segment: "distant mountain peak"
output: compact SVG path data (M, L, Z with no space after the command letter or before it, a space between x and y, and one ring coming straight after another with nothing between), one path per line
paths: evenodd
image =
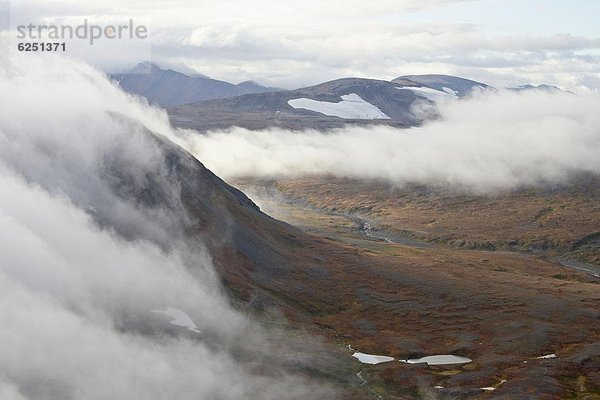
M563 90L558 87L553 85L543 84L536 85L528 84L523 84L525 85L520 85L515 87L509 88L509 90L516 91L522 91L535 90L547 92L562 92Z
M231 83L210 78L184 67L185 73L173 68L164 68L149 61L143 61L130 70L121 74L111 74L112 78L119 82L119 87L128 92L146 97L149 102L164 107L176 106L206 100L231 97L243 94L271 92L279 89L266 87L252 81L247 81L237 85Z
M151 73L153 69L159 69L161 68L149 61L145 61L137 64L132 68L129 70L125 71L125 74L147 74Z
M248 81L244 81L237 84L237 86L253 87L254 86L262 86L256 82L252 80L246 80Z
M124 72L124 74L149 74L155 72L165 71L173 73L181 74L189 77L196 78L202 78L209 79L211 78L190 68L183 65L179 66L172 66L160 65L156 63L149 61L144 61L137 64L132 68Z

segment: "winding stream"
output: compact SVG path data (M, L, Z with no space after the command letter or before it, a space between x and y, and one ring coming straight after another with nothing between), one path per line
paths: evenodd
M591 275L596 278L600 278L600 267L595 265L575 260L562 257L559 257L554 260L563 266L585 272Z

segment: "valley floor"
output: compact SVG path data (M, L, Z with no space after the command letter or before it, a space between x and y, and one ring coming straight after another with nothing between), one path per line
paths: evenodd
M278 294L305 307L317 329L339 347L368 354L390 356L397 360L443 354L468 357L472 363L434 366L393 361L374 365L355 363L356 381L363 386L367 397L401 399L423 398L600 399L600 287L597 240L600 217L596 195L563 192L506 194L496 197L464 196L412 188L397 190L378 183L325 178L265 181L248 179L231 182L250 196L267 214L298 227L314 236L316 241L305 249L313 252L314 265L306 265L301 275Z

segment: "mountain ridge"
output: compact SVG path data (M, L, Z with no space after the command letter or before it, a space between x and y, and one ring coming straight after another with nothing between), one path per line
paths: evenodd
M251 81L246 81L236 84L210 78L200 74L193 75L166 68L162 68L150 62L144 62L137 65L126 73L114 74L109 75L111 79L117 82L118 86L127 92L143 96L152 104L156 104L162 107L170 107L205 100L228 97L251 93L260 93L279 90L280 89L263 86Z
M359 78L341 78L309 87L286 91L243 95L230 98L211 100L179 106L168 109L171 120L175 125L204 131L212 129L221 129L233 126L240 126L250 129L263 129L274 127L296 130L309 129L324 130L338 128L350 123L358 125L385 124L400 127L418 126L423 120L411 114L411 108L420 100L427 100L410 91L398 90L397 84L382 80ZM336 109L328 115L309 108L295 107L288 103L293 100L305 99L320 103L326 107L333 108L345 101L341 96L354 95L359 97L364 107L376 108L390 119L342 118L336 115Z
M178 127L194 129L200 132L230 128L236 126L252 130L275 128L294 130L312 129L325 131L351 125L363 126L384 125L401 128L419 126L426 120L438 118L436 104L469 96L474 90L498 90L491 85L465 78L443 74L403 75L389 81L385 80L354 77L340 78L302 88L287 90L265 87L251 80L234 84L209 78L202 75L191 75L170 69L165 69L149 62L139 64L127 73L110 75L124 91L146 97L150 103L166 108L172 123ZM507 90L518 92L537 90L548 92L560 91L558 87L547 85L521 85Z

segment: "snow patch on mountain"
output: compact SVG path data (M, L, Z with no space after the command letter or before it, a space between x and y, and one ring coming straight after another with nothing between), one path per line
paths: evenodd
M454 96L458 96L458 92L452 89L447 87L442 87L443 91Z
M166 309L158 310L160 309L151 310L151 312L161 314L168 316L173 319L168 322L174 325L184 327L193 332L197 333L201 333L197 326L189 316L184 312L178 309L172 308L164 308Z
M393 357L377 355L373 355L359 352L355 352L352 356L356 358L362 363L367 364L371 364L373 365L381 363L393 361L394 359Z
M358 94L353 93L341 96L342 102L335 103L321 101L305 98L292 99L287 102L291 107L305 109L317 112L326 115L349 119L390 119L390 117L384 113L376 106L364 100Z
M408 88L402 87L398 87L398 89L409 90L419 96L427 98L429 100L436 102L441 102L453 99L457 97L456 91L451 90L453 89L446 88L442 91L426 87L412 87Z

